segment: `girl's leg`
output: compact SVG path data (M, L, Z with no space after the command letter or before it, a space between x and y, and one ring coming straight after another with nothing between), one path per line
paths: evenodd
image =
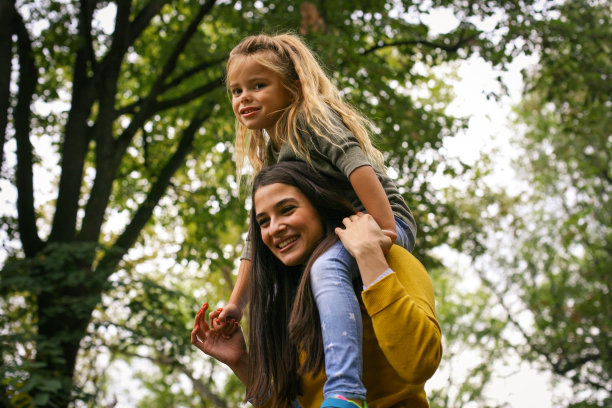
M404 221L397 217L395 217L397 238L396 239L395 244L399 245L406 249L410 252L414 249L415 241L415 234L411 231L409 226Z
M324 399L331 398L339 395L352 399L365 400L366 391L362 381L363 360L362 355L362 324L359 303L352 282L359 272L355 261L339 240L314 262L311 272L311 285L320 316L327 378L324 388Z

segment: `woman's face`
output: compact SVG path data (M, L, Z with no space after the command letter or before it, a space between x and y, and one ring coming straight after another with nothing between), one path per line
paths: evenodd
M282 263L287 266L295 266L304 264L323 236L323 226L319 214L304 194L294 186L278 183L259 187L254 196L254 205L257 223L260 227L263 242Z

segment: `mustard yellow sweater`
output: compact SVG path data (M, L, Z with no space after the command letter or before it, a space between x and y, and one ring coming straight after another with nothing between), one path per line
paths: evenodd
M389 274L362 292L363 346L364 364L363 381L367 391L367 401L370 408L420 408L429 406L423 385L435 372L442 356L441 331L435 316L435 303L432 283L423 265L411 254L401 247L394 245L387 256L387 260L394 273ZM304 408L319 408L323 400L323 387L326 378L323 371L315 376L304 376L301 380L303 395L298 397L299 405Z

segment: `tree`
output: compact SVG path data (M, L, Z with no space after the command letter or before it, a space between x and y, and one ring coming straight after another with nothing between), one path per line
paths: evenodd
M197 280L209 295L222 300L232 284L232 273L246 217L231 163L232 118L223 88L223 65L227 52L244 35L262 30L297 29L302 21L296 4L258 1L237 2L107 1L12 1L0 3L0 107L3 175L17 189L16 215L4 214L2 227L8 243L19 237L19 246L4 245L8 255L1 272L3 387L6 404L64 407L72 401L99 401L97 387L88 388L88 381L97 381L98 371L75 382L78 354L86 358L89 350L101 347L101 331L120 330L107 348L124 356L142 356L167 369L165 376L186 375L199 392L190 398L221 404L220 389L211 386L215 364L209 360L209 382L205 382L181 360L190 353L186 335L193 312L192 288L186 287ZM457 247L480 245L466 234L451 240L451 229L471 225L454 206L431 192L427 179L441 168L453 175L462 169L445 163L439 151L443 137L457 131L463 123L443 113L444 104L414 99L409 91L433 83L429 96L434 100L444 90L426 68L469 55L476 49L500 64L511 59L473 25L469 18L489 15L503 5L509 17L526 11L498 2L483 1L480 8L457 2L461 24L446 34L431 36L426 25L403 17L428 12L424 7L384 1L320 2L317 29L305 34L347 97L376 122L380 129L378 144L388 155L389 165L400 173L398 181L418 218L432 220L423 226L418 245L424 262L436 262L426 251L443 241ZM51 140L59 161L49 167L58 174L55 198L38 204L32 174L42 160L32 143L38 139ZM138 271L138 259L154 256L148 249L158 242L173 242L172 249L186 271L198 270L183 281L172 271L164 271L172 285L159 279L161 274ZM129 313L106 314L114 306L117 298ZM111 26L100 24L103 15L112 15ZM231 394L238 386L230 381L225 392ZM15 145L15 159L3 155ZM448 6L454 2L442 1L433 5ZM431 153L421 160L416 152Z
M610 330L612 307L609 294L612 289L612 240L610 195L612 191L611 155L612 95L610 76L612 65L609 41L612 31L610 2L569 2L554 6L548 11L546 19L527 19L521 29L533 41L526 45L540 56L537 66L525 73L526 87L523 101L517 108L516 121L520 136L515 143L522 153L515 164L522 187L517 195L498 198L497 213L487 229L501 238L488 251L487 271L481 270L481 276L505 311L505 320L522 334L522 342L508 341L508 346L527 361L535 361L542 368L570 381L576 394L572 401L558 401L559 405L575 407L608 406L612 400L611 373L612 337Z

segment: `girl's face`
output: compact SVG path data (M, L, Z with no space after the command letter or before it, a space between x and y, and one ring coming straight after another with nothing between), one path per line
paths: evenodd
M305 263L323 236L323 227L321 219L318 213L306 196L297 188L288 184L276 183L259 187L254 196L254 205L257 223L260 227L263 242L282 263L287 266L297 266Z
M264 130L274 139L274 126L284 110L292 101L291 94L282 84L281 77L275 72L262 65L253 58L247 57L236 57L228 78L230 91L232 95L232 106L234 114L243 125L252 130Z

